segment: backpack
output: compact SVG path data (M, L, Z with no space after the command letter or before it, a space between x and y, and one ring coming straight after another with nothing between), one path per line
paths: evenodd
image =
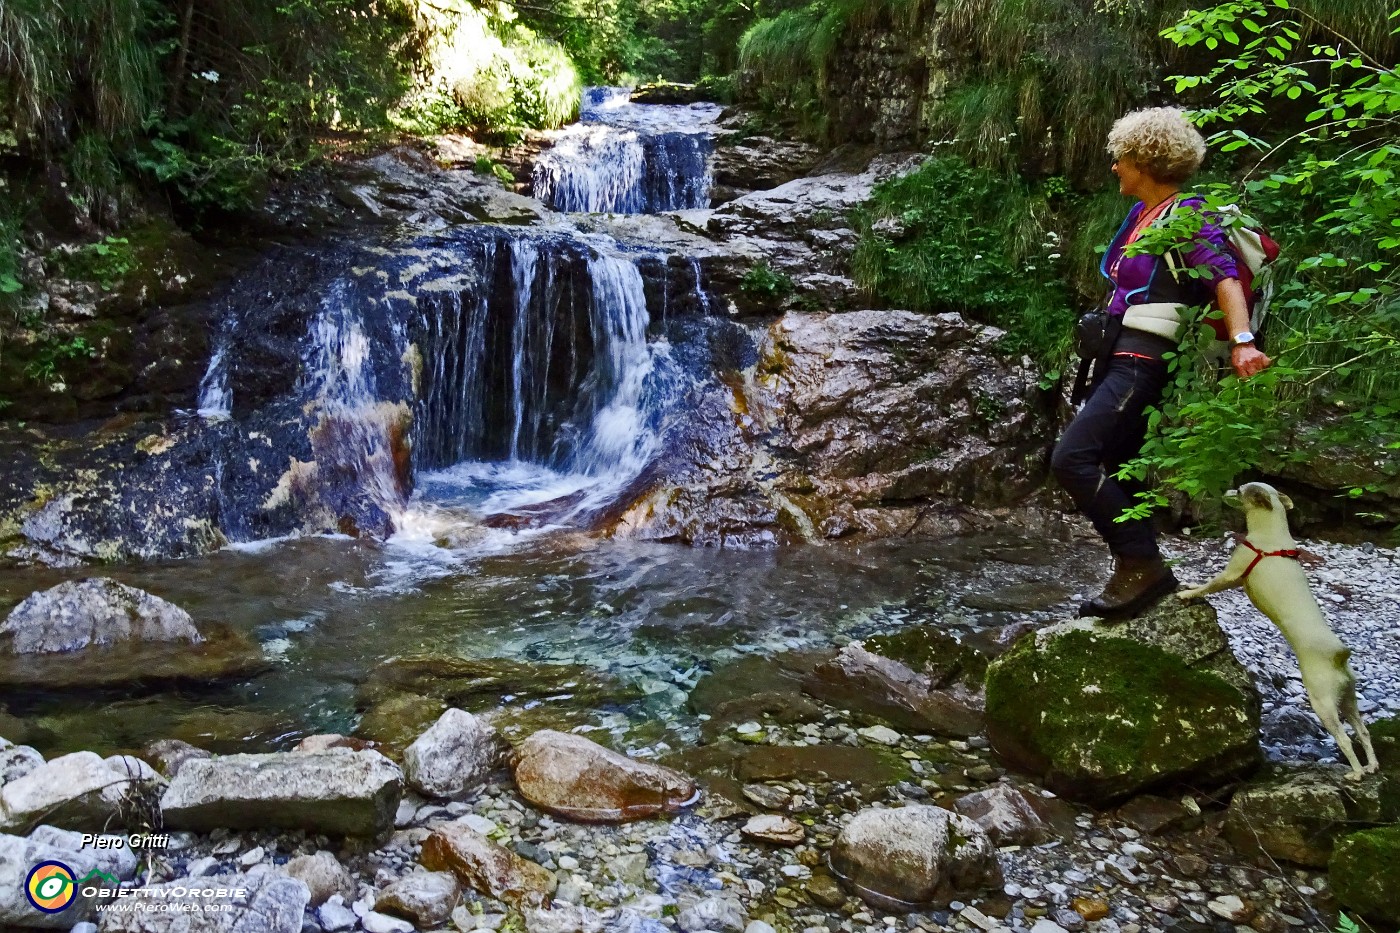
M1250 331L1258 336L1263 328L1274 289L1273 276L1273 265L1282 250L1263 225L1251 225L1244 222L1243 214L1238 205L1230 204L1216 209L1227 238L1226 245L1236 263L1239 280L1243 287L1250 312ZM1231 335L1223 318L1218 316L1206 319L1215 332L1217 340L1228 344ZM1166 259L1173 276L1178 274L1176 253L1168 252Z

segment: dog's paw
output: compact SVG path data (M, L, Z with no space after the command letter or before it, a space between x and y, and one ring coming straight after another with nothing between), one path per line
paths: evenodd
M1345 780L1354 782L1358 782L1362 780L1366 772L1362 770L1350 770L1344 777Z
M1188 589L1180 590L1175 593L1176 598L1181 601L1187 601L1202 597L1205 594L1201 588Z

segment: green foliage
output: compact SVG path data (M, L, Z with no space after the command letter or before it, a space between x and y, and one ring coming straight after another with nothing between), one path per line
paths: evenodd
M931 158L915 172L882 183L856 221L861 236L853 261L858 282L889 305L921 311L956 311L1008 331L1002 347L1011 352L1026 352L1049 364L1057 361L1064 355L1075 314L1065 282L1065 261L1049 200L1019 179L971 165L957 155Z
M68 361L89 358L95 355L95 351L84 336L61 337L55 336L46 336L38 341L25 368L25 375L38 382L47 383L53 381L61 364Z
M759 262L750 268L741 279L740 288L743 293L757 299L764 299L774 301L781 301L795 292L795 284L790 276L780 271L774 270L765 262Z
M1219 495L1242 472L1257 466L1275 471L1290 462L1305 463L1349 450L1365 451L1366 467L1339 492L1357 499L1400 471L1400 438L1400 210L1400 147L1395 143L1400 116L1400 75L1357 43L1337 35L1306 10L1294 10L1286 0L1238 0L1189 14L1165 33L1176 43L1226 51L1220 61L1202 74L1178 77L1177 88L1209 90L1214 100L1197 115L1203 127L1216 130L1210 141L1224 151L1255 151L1241 183L1251 209L1265 219L1280 218L1280 235L1294 257L1285 267L1266 335L1274 366L1243 383L1230 374L1217 383L1214 368L1198 365L1191 346L1174 362L1176 391L1150 418L1151 432L1140 459L1124 469L1138 477L1155 476L1159 488L1147 494L1140 515L1174 489L1193 495ZM1239 186L1207 189L1208 203L1239 199ZM1277 136L1267 140L1250 127L1267 126ZM1289 113L1306 115L1290 124Z
M65 275L78 279L95 282L105 290L111 290L138 266L137 255L127 237L106 236L100 241L86 245L66 255L57 256L58 262Z
M928 0L816 0L805 7L786 9L769 18L757 20L744 32L738 47L739 94L773 113L794 117L802 131L819 138L825 136L833 107L830 78L836 51L851 34L876 28L910 31L933 9Z
M479 174L494 176L505 185L511 185L515 180L513 174L506 166L483 154L478 156L473 166L473 171Z

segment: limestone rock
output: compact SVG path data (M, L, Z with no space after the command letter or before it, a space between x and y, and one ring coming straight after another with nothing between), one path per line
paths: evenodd
M376 911L410 920L418 929L432 929L442 926L447 922L460 899L461 889L457 879L451 872L439 871L435 872L414 872L403 877L378 893L375 903Z
M43 756L36 750L31 747L22 745L17 745L0 751L0 786L26 775L44 764Z
M173 892L183 889L185 895L169 894L156 895L160 902L171 905L185 905L183 909L171 907L161 911L103 912L99 928L104 933L166 933L174 928L171 918L179 918L182 933L242 933L247 930L262 933L300 933L309 898L306 886L297 880L275 872L263 871L255 873L220 875L195 879L189 878L147 886L146 890ZM190 894L191 890L206 891L211 889L229 891L224 897ZM214 906L225 909L201 910L201 906Z
M779 845L792 846L802 843L805 838L805 829L801 824L787 816L764 814L751 817L741 829L742 834L750 838Z
M1057 624L1021 638L1011 650L990 665L987 677L988 734L994 751L1007 764L1061 795L1084 802L1111 803L1154 788L1187 781L1198 787L1216 786L1248 774L1259 765L1259 701L1249 675L1234 657L1209 605L1168 600L1128 626L1089 619Z
M0 831L25 832L42 821L61 828L85 831L97 831L121 824L118 815L127 801L155 790L157 783L148 779L140 769L123 767L119 770L92 752L82 751L58 757L0 788Z
M217 828L241 829L294 828L334 835L374 836L390 830L402 791L402 772L379 752L336 749L328 751L233 755L187 761L179 770L160 803L167 828L207 831Z
M433 872L448 871L473 890L520 908L544 906L556 886L556 878L537 864L521 857L488 839L460 821L437 828L424 843L420 859L422 866Z
M12 610L0 627L0 650L12 654L40 654L75 651L86 648L108 646L129 641L177 642L197 645L202 639L189 614L168 601L110 579L98 577L80 581L67 581L48 590L33 593Z
M354 879L331 852L322 850L309 855L298 856L289 860L282 869L285 874L302 882L308 887L310 907L318 908L325 904L332 896L339 895L343 902L353 902L357 893Z
M162 739L151 743L146 747L145 752L149 759L154 762L157 770L167 778L172 778L186 761L197 758L207 758L212 757L210 752L196 747L186 742L176 739Z
M515 780L521 794L535 806L569 818L587 821L616 822L675 812L699 799L699 789L689 777L670 768L630 759L578 735L541 729L524 742L516 751Z
M132 879L138 870L138 856L125 843L125 837L108 834L100 836L112 847L98 848L91 845L84 847L82 833L41 824L27 835L31 841L74 852L86 851L90 854L98 870L124 881ZM118 847L114 844L119 840L124 843Z
M60 861L76 873L76 881L98 868L95 850L53 844L36 838L31 839L0 833L0 925L7 929L11 927L33 927L66 929L92 915L94 902L79 895L73 905L61 913L47 914L35 910L25 897L25 883L30 871L41 861Z
M1338 841L1329 862L1329 875L1333 894L1341 905L1367 918L1392 927L1400 923L1400 826L1391 826L1351 834Z
M1383 801L1383 775L1366 775L1359 782L1347 779L1348 769L1342 767L1308 766L1285 769L1269 778L1238 790L1231 799L1224 827L1225 836L1238 851L1262 861L1273 859L1321 868L1328 863L1336 837L1365 824L1400 819Z
M861 810L843 827L830 853L830 867L858 896L882 908L927 904L999 886L1001 877L993 843L974 821L938 807L919 805L899 808Z
M997 784L982 791L975 792L959 798L954 804L955 809L978 824L996 846L1019 845L1036 845L1046 841L1052 833L1036 807L1034 799L1018 788L1005 784Z
M409 785L428 797L457 798L484 781L499 760L501 747L494 729L473 715L460 709L452 708L443 713L437 722L415 740L404 752L404 771Z
M713 896L701 899L682 909L676 918L678 928L686 933L701 933L701 931L717 931L717 933L741 933L748 922L748 918L741 903L735 897Z

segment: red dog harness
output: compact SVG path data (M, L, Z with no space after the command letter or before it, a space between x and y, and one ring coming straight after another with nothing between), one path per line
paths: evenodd
M1239 578L1242 580L1246 579L1255 567L1266 557L1284 557L1296 560L1301 560L1306 552L1299 549L1284 549L1272 551L1263 551L1247 539L1244 535L1236 533L1234 537L1237 544L1254 552L1255 556Z

